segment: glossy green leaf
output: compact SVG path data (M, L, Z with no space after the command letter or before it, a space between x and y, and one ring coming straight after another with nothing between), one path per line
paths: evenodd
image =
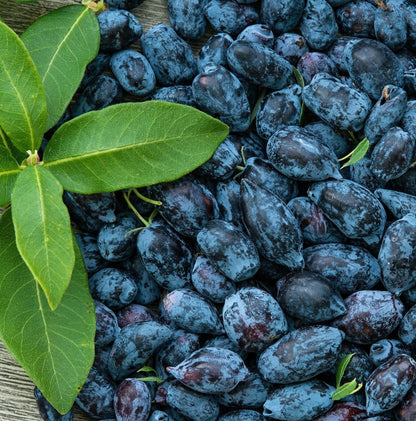
M357 385L356 379L354 379L350 382L346 383L341 386L337 387L337 389L333 392L332 396L332 400L340 400L350 395L355 393L361 389L362 387L362 383L358 384Z
M355 353L351 353L342 358L337 368L336 377L336 385L337 389L340 386L342 378L344 374L347 367Z
M100 110L87 113L65 123L54 134L45 150L44 157L45 166L52 172L66 190L87 194L113 191L131 187L139 187L176 179L193 170L209 159L228 133L228 127L218 120L192 107L161 101L148 101L146 102L117 104Z
M94 357L95 314L93 301L89 292L87 278L80 251L76 247L76 262L70 284L63 297L61 303L55 311L51 310L39 285L34 279L22 259L16 247L11 213L8 209L0 219L0 337L11 353L46 397L59 412L66 413L71 407L91 367Z
M10 139L13 144L21 151L34 150L39 148L45 129L47 113L45 96L41 79L34 63L20 38L5 24L0 21L0 126Z
M55 10L41 17L25 30L21 37L35 64L41 77L44 87L48 110L48 115L46 129L50 128L56 124L64 112L80 83L84 74L87 64L97 55L100 42L100 30L96 16L89 8L81 5L69 5Z
M16 244L23 259L34 277L42 287L52 309L57 307L70 281L75 259L74 254L69 214L67 209L62 200L63 188L52 174L46 169L39 165L33 165L25 168L17 177L12 193L12 213L16 236Z
M4 206L10 203L11 198L11 194L14 183L18 175L21 171L20 167L18 163L12 155L3 133L0 128L0 206Z
M344 157L339 159L339 161L342 161L349 158L349 160L340 168L342 169L346 167L354 164L361 160L366 154L369 148L369 140L365 137L357 146L354 150Z

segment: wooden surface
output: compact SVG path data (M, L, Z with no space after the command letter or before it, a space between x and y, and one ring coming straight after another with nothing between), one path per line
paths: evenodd
M0 340L0 421L41 421L33 395L34 385L22 369L16 364ZM39 16L60 6L71 4L81 3L81 0L46 0L35 3L16 3L5 0L0 0L0 17L19 34ZM146 0L143 4L132 11L139 19L145 32L155 23L169 23L166 7L166 0ZM76 408L74 421L88 421L92 420ZM198 50L199 45L195 45L194 52Z
M20 3L7 0L0 0L0 15L4 21L18 33L20 33L39 16L58 7L70 4L80 4L82 0L43 0L32 3ZM147 0L138 7L132 11L139 19L145 31L153 25L159 23L169 23L166 7L166 0Z

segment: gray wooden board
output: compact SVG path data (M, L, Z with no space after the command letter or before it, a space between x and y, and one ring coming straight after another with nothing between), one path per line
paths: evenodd
M21 367L17 364L4 346L0 340L0 421L41 421L33 395L34 385ZM17 3L5 0L0 0L0 17L19 34L38 17L47 12L61 6L72 4L81 3L81 0L46 0L33 3ZM148 0L132 11L139 19L145 32L154 24L163 23L169 23L168 15L166 9L166 0ZM75 421L91 421L92 419L83 414L79 409L75 408ZM207 32L204 38L192 46L195 54L211 33ZM139 43L132 45L140 50Z

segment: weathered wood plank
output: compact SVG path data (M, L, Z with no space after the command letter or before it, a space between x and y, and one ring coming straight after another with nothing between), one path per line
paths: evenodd
M0 421L7 421L15 420L24 421L37 421L40 419L33 396L33 385L23 370L14 361L11 356L1 343L0 346Z
M36 19L40 16L59 7L71 4L80 4L82 0L43 0L33 3L17 3L10 1L0 0L0 15L4 21L15 30L19 34ZM148 0L143 3L132 11L139 19L145 31L153 25L159 23L169 23L166 7L166 0Z

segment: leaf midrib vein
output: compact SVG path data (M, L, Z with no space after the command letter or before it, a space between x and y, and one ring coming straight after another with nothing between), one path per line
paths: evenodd
M126 151L134 149L139 149L142 147L146 147L150 145L157 145L165 142L176 141L181 137L179 135L174 137L165 138L143 142L138 144L134 143L127 145L120 146L115 148L95 151L89 152L84 152L80 155L76 155L65 158L59 158L55 160L49 161L46 159L44 162L45 167L50 167L54 165L60 165L66 162L73 162L77 160L85 160L95 156L101 156L109 154L116 152Z
M43 237L44 241L46 241L48 234L46 230L46 228L47 224L43 221L46 219L45 207L44 198L43 192L41 186L41 181L39 175L39 169L35 167L35 172L37 184L39 192L39 200L40 210L42 218L43 223L42 225ZM48 274L50 269L49 264L50 264L49 257L48 247L46 243L45 243L44 248L45 246L46 266L48 269Z
M51 348L51 341L50 339L44 312L43 310L42 303L40 295L41 294L43 293L38 282L35 283L36 289L37 298L39 305L39 310L42 320L44 327L45 334L48 348L48 356L52 355ZM53 358L50 358L52 369L55 379L57 376L57 372Z
M69 37L72 33L80 20L83 18L85 13L88 13L89 8L85 8L85 9L71 27L68 31L66 35L58 46L54 54L51 58L48 66L43 77L42 78L42 82L44 83L46 78L48 75L53 65L54 67L54 63L59 52L63 46L65 42Z
M42 192L41 187L40 189L39 171L35 166L34 168L37 181L36 187L37 186L39 190L39 199L41 211L41 214L44 215L44 206ZM41 280L39 278L37 274L37 272L33 266L31 261L28 260L24 254L20 255L24 261L31 272L36 282L37 283L41 284ZM46 252L46 264L48 268L49 266L49 254L50 253ZM42 224L43 228L44 239L45 237L46 239L46 224ZM23 239L20 238L20 234L16 238L16 240L20 243ZM33 232L36 228L35 228L31 231ZM45 247L47 249L46 244ZM25 244L27 244L26 241Z

